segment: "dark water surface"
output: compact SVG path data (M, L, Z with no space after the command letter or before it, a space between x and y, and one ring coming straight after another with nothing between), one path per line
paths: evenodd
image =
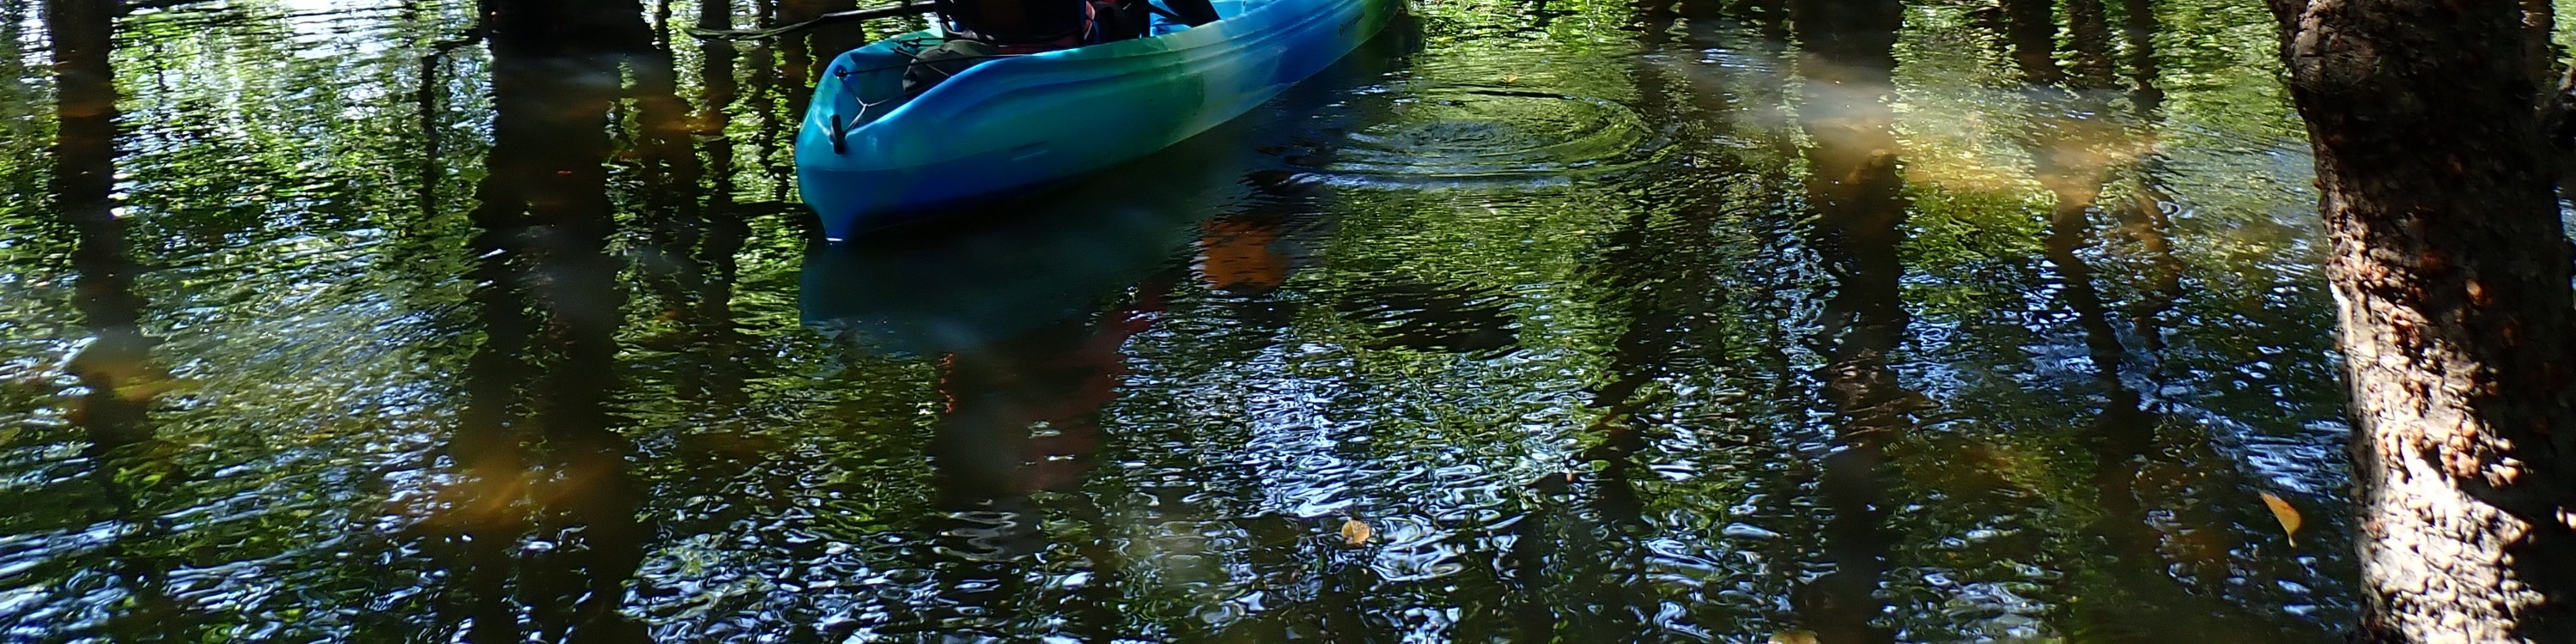
M837 7L814 1L500 0L483 38L473 2L0 0L0 412L0 641L1161 641L2330 642L2354 610L2344 511L2343 425L2303 140L2273 78L2271 28L2259 5L2224 2L1893 0L1429 0L1368 50L1239 123L1085 184L826 249L795 198L788 142L820 58L902 27L841 28L786 42L701 45L680 27L776 25ZM2287 535L2262 495L2283 499L2304 524Z

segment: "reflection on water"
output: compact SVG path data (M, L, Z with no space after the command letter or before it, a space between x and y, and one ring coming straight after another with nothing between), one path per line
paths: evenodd
M0 640L1163 641L2330 641L2353 607L2344 548L2340 414L2301 142L2269 71L2268 15L2222 3L2010 0L1994 7L1891 0L1423 2L1384 39L1242 121L1102 176L839 245L821 245L794 193L790 140L820 58L911 26L838 27L773 42L695 43L679 28L776 25L856 5L846 1L587 0L367 3L0 0L0 114L0 501ZM2287 499L2310 519L2294 547L2261 507L2261 492Z

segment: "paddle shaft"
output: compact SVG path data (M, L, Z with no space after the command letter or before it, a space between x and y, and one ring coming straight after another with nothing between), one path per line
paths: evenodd
M691 27L686 30L696 37L709 39L746 40L773 37L824 25L935 13L936 2L904 0L898 5L827 13L812 19L771 28L714 30ZM1196 26L1217 20L1218 16L1205 0L1170 0L1180 12L1176 13L1148 1L1135 3L1151 12L1187 25Z
M824 25L917 15L935 12L935 2L922 1L886 7L879 7L826 13L815 18L782 26L760 29L715 30L692 28L687 29L695 37L711 39L742 40L767 38Z

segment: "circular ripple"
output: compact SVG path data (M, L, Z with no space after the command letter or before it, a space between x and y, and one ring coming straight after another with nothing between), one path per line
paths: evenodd
M1560 177L1569 173L1625 167L1644 160L1653 149L1648 130L1634 111L1616 101L1541 91L1495 88L1443 89L1398 102L1389 120L1350 132L1329 170L1338 175L1373 179L1505 180Z

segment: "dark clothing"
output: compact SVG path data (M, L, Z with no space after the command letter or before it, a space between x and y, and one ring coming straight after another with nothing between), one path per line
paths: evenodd
M1001 51L993 46L979 41L964 39L953 39L914 55L916 62L907 67L903 80L903 90L906 96L917 95L971 67L1001 55Z
M1164 5L1174 12L1180 21L1193 27L1216 21L1220 18L1214 9L1210 0L1165 0Z
M1086 37L1091 17L1089 4L1084 0L936 0L939 14L946 20L946 29L957 36L999 46L1078 45Z
M958 37L992 44L1007 51L1060 48L1150 36L1151 15L1145 0L935 0L947 30ZM1209 0L1165 0L1172 17L1195 27L1218 19Z

